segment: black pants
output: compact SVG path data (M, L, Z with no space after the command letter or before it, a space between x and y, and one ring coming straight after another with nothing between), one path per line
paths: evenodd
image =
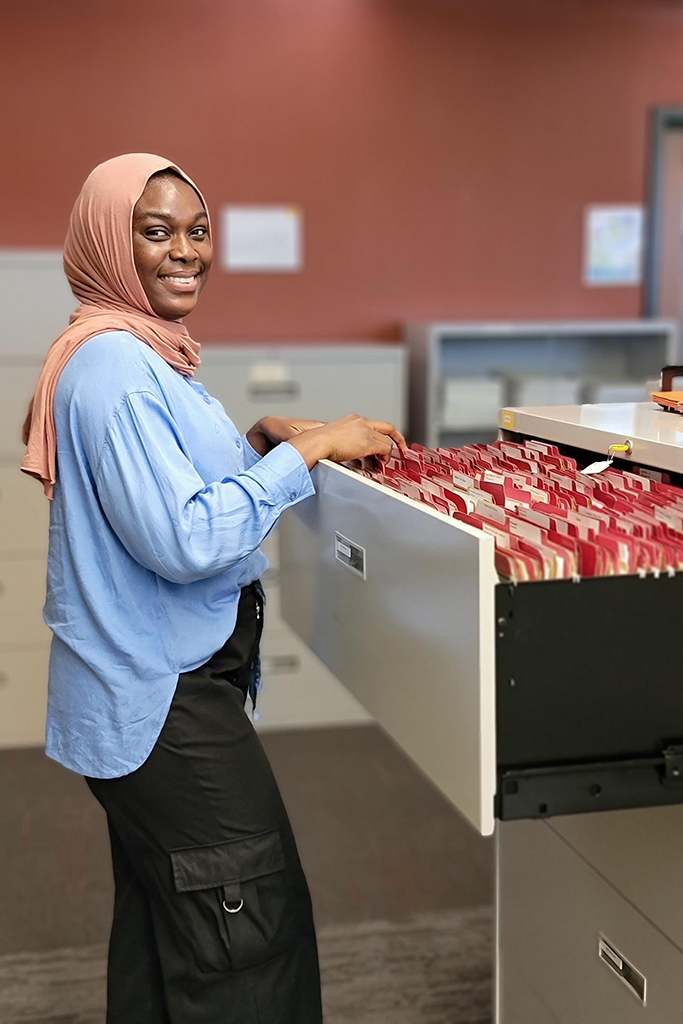
M253 585L242 591L236 630L226 645L201 668L182 675L164 727L150 757L139 769L122 778L86 781L108 815L116 890L109 954L107 1024L320 1024L322 1018L317 950L309 892L288 818L264 751L244 709L249 673L261 635L260 596Z

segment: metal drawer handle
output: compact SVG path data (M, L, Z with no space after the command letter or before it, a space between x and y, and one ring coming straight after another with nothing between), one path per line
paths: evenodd
M300 658L296 655L263 655L263 665L264 671L281 672L289 672L296 671L300 666Z
M294 381L263 381L265 382L250 383L247 388L247 392L250 397L256 399L265 398L284 397L293 398L298 396L301 391L300 385Z

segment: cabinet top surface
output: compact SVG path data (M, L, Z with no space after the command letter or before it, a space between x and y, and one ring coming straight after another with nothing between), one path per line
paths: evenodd
M632 462L655 466L677 472L683 472L683 415L667 412L650 402L636 403L509 408L501 412L499 422L501 428L604 454L611 443L629 440L633 443Z

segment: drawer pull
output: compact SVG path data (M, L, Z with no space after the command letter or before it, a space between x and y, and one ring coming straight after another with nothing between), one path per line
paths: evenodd
M598 953L601 960L611 969L639 1000L642 1004L646 1006L646 993L647 985L646 978L631 965L604 937L600 935Z
M264 672L281 673L293 672L298 670L300 666L300 658L296 655L264 655L262 660Z
M270 398L294 398L299 396L301 389L299 384L294 381L265 381L249 384L247 390L248 396L253 399Z

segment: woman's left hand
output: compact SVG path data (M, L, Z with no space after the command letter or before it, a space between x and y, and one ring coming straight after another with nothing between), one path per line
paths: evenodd
M263 418L256 423L247 434L247 439L251 446L262 456L266 454L279 444L288 441L293 437L308 430L321 427L325 425L324 421L301 419L277 415L271 415Z

